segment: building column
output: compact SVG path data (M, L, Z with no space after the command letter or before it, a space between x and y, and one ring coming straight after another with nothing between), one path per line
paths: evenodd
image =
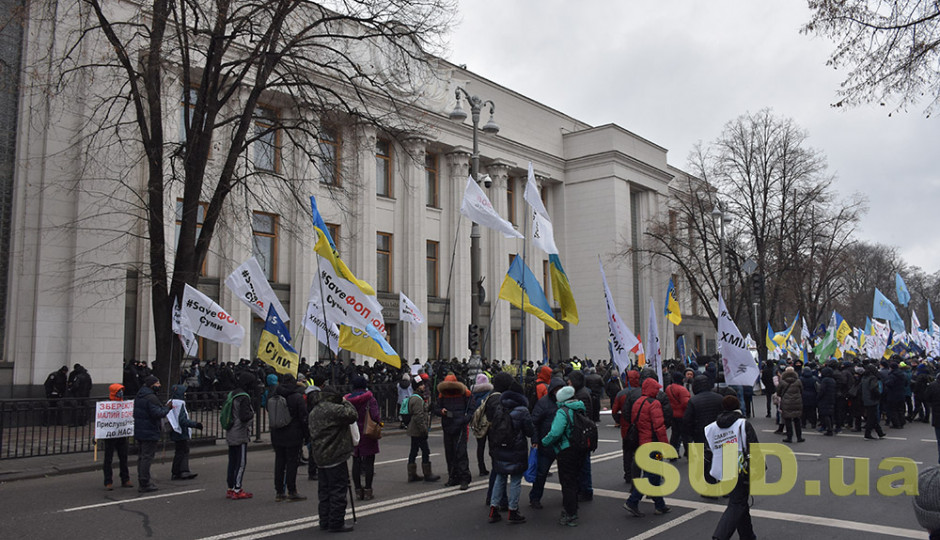
M510 253L514 253L517 242L506 239L502 233L489 229L485 229L486 248L485 252L488 258L486 287L490 310L488 345L491 359L509 361L511 357L511 335L510 304L504 300L498 300L499 290L508 270ZM505 217L508 211L507 186L511 164L498 161L488 166L486 171L492 180L492 186L487 190L493 207L499 215Z
M427 317L428 312L427 291L427 268L426 264L427 246L426 219L426 186L425 163L427 140L420 137L409 138L405 143L408 155L402 157L403 186L409 186L401 190L402 209L400 213L403 235L398 252L402 258L402 269L401 290L418 308ZM424 361L428 358L427 332L428 327L426 322L416 329L409 323L400 322L402 341L402 351L397 351L402 355L403 364L410 364L416 357Z
M449 183L451 196L448 204L453 210L449 238L456 239L456 244L450 290L450 303L447 321L449 350L450 356L460 359L469 358L468 339L468 329L470 322L470 240L471 222L459 212L470 170L470 161L471 152L464 148L458 147L446 155L447 175L441 179Z

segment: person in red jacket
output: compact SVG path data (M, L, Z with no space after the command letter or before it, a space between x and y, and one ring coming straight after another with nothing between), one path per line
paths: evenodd
M690 435L684 432L683 427L683 418L690 399L690 393L682 383L682 377L676 372L672 378L672 383L665 389L665 393L669 401L672 411L671 433L669 442L676 449L678 454L683 455L680 451L680 442L685 450L685 455L688 459L688 445L690 441Z
M631 483L634 477L633 472L633 460L636 449L628 443L626 436L631 420L630 412L633 402L630 398L633 394L630 390L639 389L639 372L635 370L629 370L627 373L627 386L618 392L614 399L611 407L612 419L620 425L620 432L622 440L622 444L624 480L628 483Z
M537 400L545 396L548 392L553 371L550 366L544 365L538 371L536 386L536 392Z
M648 378L643 382L641 397L634 402L631 412L631 420L636 418L638 430L640 449L637 450L642 452L642 445L652 442L668 442L664 420L662 405L656 398L661 386L655 378ZM624 508L635 517L642 517L646 515L639 510L638 505L643 496L634 483L629 498L624 504ZM672 509L665 504L663 497L652 497L655 507L655 514L660 515L667 513ZM643 476L647 478L653 486L659 486L663 480L660 476L643 471ZM653 457L658 460L662 459L661 454L657 453Z

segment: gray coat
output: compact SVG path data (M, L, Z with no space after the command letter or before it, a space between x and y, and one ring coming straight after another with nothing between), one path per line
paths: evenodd
M429 430L429 408L422 397L418 394L412 394L408 399L408 408L411 418L407 427L407 435L410 437L427 437Z
M784 372L777 387L776 394L781 397L780 409L782 418L787 419L797 419L801 418L803 410L803 402L802 398L803 386L800 381L800 379L795 372Z
M251 432L254 416L254 411L251 404L251 398L246 394L235 398L233 402L232 411L233 425L226 433L226 443L230 446L236 446L242 444L247 444L251 438ZM238 389L234 392L240 392Z

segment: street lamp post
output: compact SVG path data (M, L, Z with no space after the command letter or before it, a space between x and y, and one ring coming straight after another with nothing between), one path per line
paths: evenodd
M723 202L719 201L711 213L713 220L717 222L716 226L719 231L720 268L719 293L723 299L726 290L725 254L725 224L731 222L731 215L725 208Z
M481 179L479 173L479 150L478 129L488 134L495 134L499 131L499 127L494 120L495 104L490 100L486 100L471 94L463 88L458 86L455 91L456 106L449 116L451 120L462 122L467 118L467 113L461 108L461 97L465 98L470 107L472 126L472 141L471 174L475 182L480 183ZM481 256L480 239L480 229L478 224L474 222L471 226L471 242L470 249L471 271L471 328L468 333L479 332L481 327L480 310L482 283L480 263ZM473 377L481 370L480 353L480 340L478 334L476 339L471 341L470 345L471 353L469 364L469 372ZM486 124L479 129L480 111L488 105L490 116Z

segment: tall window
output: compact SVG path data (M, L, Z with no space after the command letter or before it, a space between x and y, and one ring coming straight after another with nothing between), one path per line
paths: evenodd
M253 154L255 169L273 172L279 172L279 134L275 127L277 123L277 111L264 107L256 107L255 112L255 133L256 139L253 145Z
M438 281L439 269L439 242L427 240L426 257L427 279L427 295L430 297L439 297Z
M514 178L510 177L507 180L507 198L508 208L507 219L514 225L516 225L515 196L514 191Z
M187 140L186 133L186 123L189 122L191 124L195 111L197 95L197 89L190 89L184 92L180 105L181 110L180 133L179 141L184 144ZM186 102L187 94L189 102L188 105Z
M376 190L377 195L388 197L392 197L391 170L391 148L388 140L378 139L376 145Z
M520 330L511 330L511 360L515 360L520 358L521 352L520 343Z
M442 334L442 328L438 326L428 326L428 359L436 359L440 351L441 338Z
M391 290L392 272L392 235L388 233L384 233L378 232L376 238L377 271L376 288L377 291L388 292Z
M176 217L175 238L175 246L178 246L183 213L183 199L177 199L175 213ZM196 235L196 240L197 242L204 222L206 212L209 204L204 202L199 202L197 208ZM200 275L206 275L206 261L204 258L200 271Z
M340 233L340 229L339 225L326 223L327 231L333 240L337 251L338 252L342 253L340 246L340 239L339 237Z
M320 131L318 141L321 159L320 168L320 182L327 185L338 185L340 178L340 139L336 130L331 127L323 127Z
M439 187L438 164L438 155L426 152L425 168L426 172L426 206L430 207L439 208Z
M252 221L252 231L253 253L269 281L276 281L277 277L277 234L278 216L273 214L258 212L253 212Z

